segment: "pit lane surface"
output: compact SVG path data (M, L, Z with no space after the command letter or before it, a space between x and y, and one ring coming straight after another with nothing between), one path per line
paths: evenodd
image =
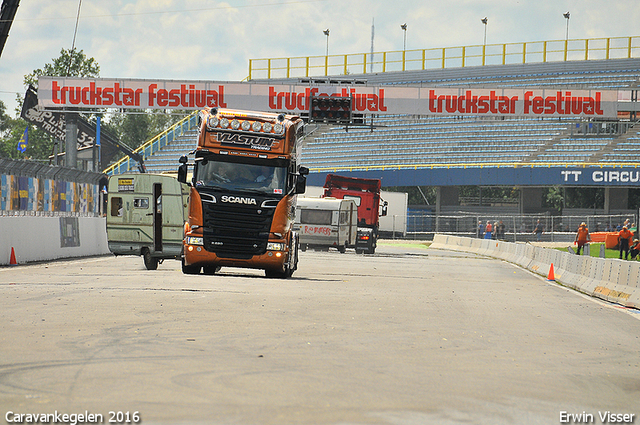
M11 421L10 413L100 413L107 424L112 412L137 412L145 424L559 424L564 414L591 414L600 423L598 412L640 414L640 315L590 299L502 261L467 254L428 249L420 244L384 244L374 256L307 251L301 254L299 269L289 280L266 279L260 271L223 268L219 276L183 276L178 261L165 261L157 271L146 271L140 257L104 257L0 268L0 423Z

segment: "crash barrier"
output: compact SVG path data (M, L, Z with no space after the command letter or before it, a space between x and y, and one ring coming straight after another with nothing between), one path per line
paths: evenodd
M552 263L555 280L563 285L577 290L588 295L619 304L627 307L640 308L640 262L615 259L609 259L586 256L580 256L566 252L532 245L528 243L517 243L461 237L441 234L436 234L430 248L444 249L468 252L501 259L518 265L540 275L548 277Z
M11 265L18 265L31 262L51 260L65 258L82 257L107 254L110 252L108 248L106 232L106 219L102 217L93 217L71 216L0 216L0 266Z

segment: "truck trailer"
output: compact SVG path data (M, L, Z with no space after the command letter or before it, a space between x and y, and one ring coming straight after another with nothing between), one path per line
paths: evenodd
M186 183L189 166L193 167L188 208L188 215L184 230L184 254L182 260L182 271L186 274L214 274L222 267L234 267L263 269L267 277L289 278L298 267L298 236L293 227L297 194L305 192L307 170L298 163L300 143L304 134L304 123L299 116L212 108L199 112L199 134L192 164L187 156L181 157L177 180Z

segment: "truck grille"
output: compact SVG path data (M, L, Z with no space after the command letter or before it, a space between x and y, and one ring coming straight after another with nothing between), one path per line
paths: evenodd
M257 206L253 205L249 206L245 205L203 202L203 214L204 223L203 233L205 250L216 253L220 257L230 258L247 259L255 255L261 255L265 253L275 208L264 208L260 206L261 199Z

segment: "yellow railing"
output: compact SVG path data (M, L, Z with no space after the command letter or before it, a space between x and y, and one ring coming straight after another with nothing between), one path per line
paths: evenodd
M316 173L331 172L370 171L401 170L414 169L412 170L425 169L458 168L549 168L554 167L591 168L640 168L640 162L616 163L597 163L557 162L530 162L526 163L518 162L514 163L498 162L479 162L477 163L433 163L411 164L379 165L359 165L328 167L309 167L310 171Z
M196 126L197 116L198 111L195 111L170 127L166 130L157 135L134 150L133 152L141 154L145 160L186 131ZM102 172L108 175L119 174L129 171L136 162L128 156L126 156L110 166Z
M640 36L561 40L481 45L414 50L338 55L283 58L250 59L248 80L259 79L316 77L332 75L364 74L376 72L404 71L494 65L537 63L580 60L616 59L640 57Z

